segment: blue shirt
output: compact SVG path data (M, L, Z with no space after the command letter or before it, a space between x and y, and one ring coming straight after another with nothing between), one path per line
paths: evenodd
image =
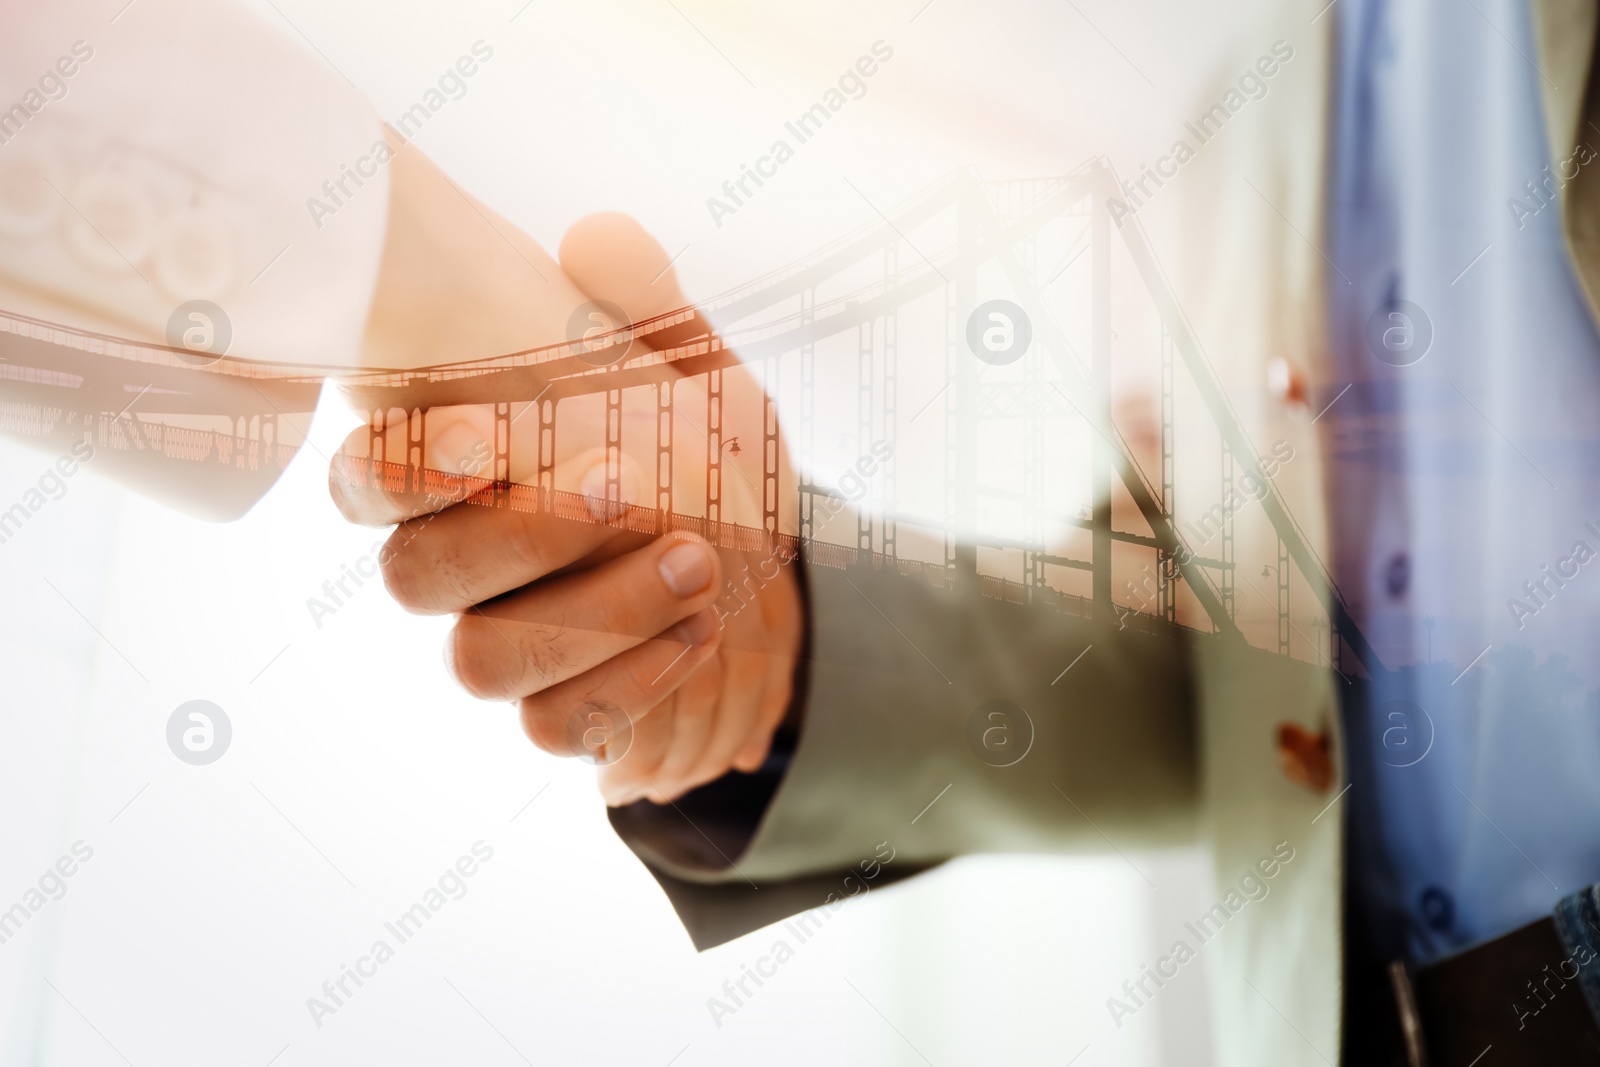
M1367 685L1343 684L1350 765L1351 889L1374 916L1380 951L1426 962L1549 914L1559 896L1600 880L1600 450L1600 340L1563 245L1555 189L1582 166L1600 166L1600 130L1585 127L1581 142L1549 152L1530 13L1523 0L1344 0L1329 13L1340 21L1327 243L1332 352L1329 386L1313 402L1328 449L1334 578L1386 668Z

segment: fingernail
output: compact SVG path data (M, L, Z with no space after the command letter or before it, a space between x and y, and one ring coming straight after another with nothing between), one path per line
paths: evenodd
M690 645L702 645L708 643L716 632L715 615L711 609L705 609L686 619L673 628L669 635L671 640Z
M684 542L676 545L663 554L658 565L661 576L668 588L681 599L691 597L705 589L712 577L712 563L708 548L700 543Z

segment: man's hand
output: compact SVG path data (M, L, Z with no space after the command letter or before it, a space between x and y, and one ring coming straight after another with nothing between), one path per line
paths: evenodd
M612 806L646 798L661 804L732 770L759 768L790 701L803 628L801 600L793 571L764 556L750 559L682 531L655 539L606 525L602 488L593 523L388 492L344 480L337 462L329 480L333 496L348 520L370 525L399 524L381 557L386 584L398 603L417 614L459 614L446 654L456 678L475 696L517 703L527 735L545 750L562 755L591 753L599 764L601 792ZM496 350L468 350L440 322L424 325L430 315L472 323L471 338L506 351L567 339L550 332L586 300L610 300L637 322L685 304L662 249L629 219L597 215L578 223L563 241L559 268L533 242L456 189L411 147L396 158L390 241L369 331L369 361L386 365L434 363L495 354ZM460 406L429 411L427 467L479 474L494 430L489 411ZM592 450L558 460L557 487L593 493L597 457ZM713 607L729 580L759 592L735 611ZM651 456L628 459L624 482L638 482L655 461ZM346 455L365 456L370 432L362 427L345 444ZM729 518L740 510L736 477L723 487ZM512 480L533 481L529 463L513 456ZM575 411L563 413L562 434L570 434ZM414 339L434 338L437 359ZM697 489L679 483L679 499L692 499ZM495 276L478 285L473 275L486 269ZM619 708L632 730L617 732ZM507 260L509 246L529 270ZM507 287L506 273L516 276L521 291ZM644 489L625 485L625 499Z

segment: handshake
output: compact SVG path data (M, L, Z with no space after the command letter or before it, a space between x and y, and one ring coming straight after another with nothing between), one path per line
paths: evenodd
M397 602L412 613L458 616L444 649L451 672L474 697L515 703L527 736L546 752L592 758L606 803L618 807L644 798L662 805L733 770L759 769L791 701L804 630L802 598L793 568L777 568L745 610L719 613L714 606L727 581L769 555L720 548L688 530L645 535L608 522L606 449L554 456L553 488L583 493L592 503L593 521L489 507L471 494L450 498L391 489L354 474L371 453L404 454L409 443L405 425L352 432L330 472L330 492L343 515L354 524L396 527L379 557L385 584ZM603 302L629 309L637 321L686 305L663 249L635 223L618 215L595 215L576 224L562 241L557 264L532 241L459 191L418 152L397 156L387 242L365 341L368 366L416 367L525 349L529 338L555 340L578 307ZM497 428L492 404L427 407L423 467L471 476L485 472ZM641 477L657 460L623 454L622 502L640 500ZM722 487L725 515L751 505L734 477ZM605 415L598 411L574 436L606 441ZM541 472L514 459L501 477L531 484ZM691 498L707 489L679 476L674 493ZM651 411L633 440L642 440L660 415ZM562 432L588 410L569 405Z

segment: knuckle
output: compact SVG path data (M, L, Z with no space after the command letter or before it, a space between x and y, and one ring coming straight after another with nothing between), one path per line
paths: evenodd
M451 631L448 641L450 670L460 685L479 700L508 699L519 695L517 681L521 673L509 649L502 644L497 650L493 635L487 633L482 621L471 616L464 616ZM502 649L508 654L500 655Z
M722 776L722 774L704 774L698 766L691 766L679 772L674 788L686 793Z
M403 608L415 614L435 615L463 609L481 599L473 590L468 576L463 573L461 547L449 530L437 527L430 531L425 526L433 517L402 523L390 537L387 548L388 562L383 568L385 582L392 595Z
M548 702L525 697L520 706L520 715L523 731L530 741L541 750L558 755L569 755L565 726Z
M547 574L551 569L547 548L535 524L513 517L502 536L502 543L509 562L522 574L528 575L523 581L529 581Z
M684 751L678 746L674 746L651 768L652 780L664 790L671 788L683 790L691 787L688 776L695 767L700 756L699 751Z
M432 600L433 609L438 612L457 610L475 603L480 599L473 590L470 580L462 571L460 557L453 545L435 558L431 572L435 583Z
M399 542L399 530L386 541L380 556L380 569L385 587L397 604L407 611L416 614L426 613L427 607L424 595L419 582L419 569L405 545Z
M572 658L567 648L566 627L491 618L476 609L461 616L455 627L456 645L452 666L461 684L474 694L489 699L511 699L540 693L574 674Z
M532 626L524 625L515 643L528 677L527 683L533 692L540 692L560 682L571 674L572 661L566 649L564 627Z
M635 782L652 788L660 788L666 785L660 777L667 753L661 748L652 746L646 751L641 751L641 746L636 744L629 752L613 765Z
M394 520L381 513L382 509L376 504L372 490L366 486L351 480L334 465L330 470L328 485L330 497L344 520L353 525L372 527L387 525Z
M688 790L680 783L654 780L649 785L644 796L646 800L658 806L663 807L680 799Z
M714 702L700 699L679 699L676 708L677 715L685 722L692 725L699 725L712 719L715 711Z
M342 457L336 457L330 465L328 472L328 489L330 497L346 522L356 523L358 519L351 496L354 488L344 468Z

